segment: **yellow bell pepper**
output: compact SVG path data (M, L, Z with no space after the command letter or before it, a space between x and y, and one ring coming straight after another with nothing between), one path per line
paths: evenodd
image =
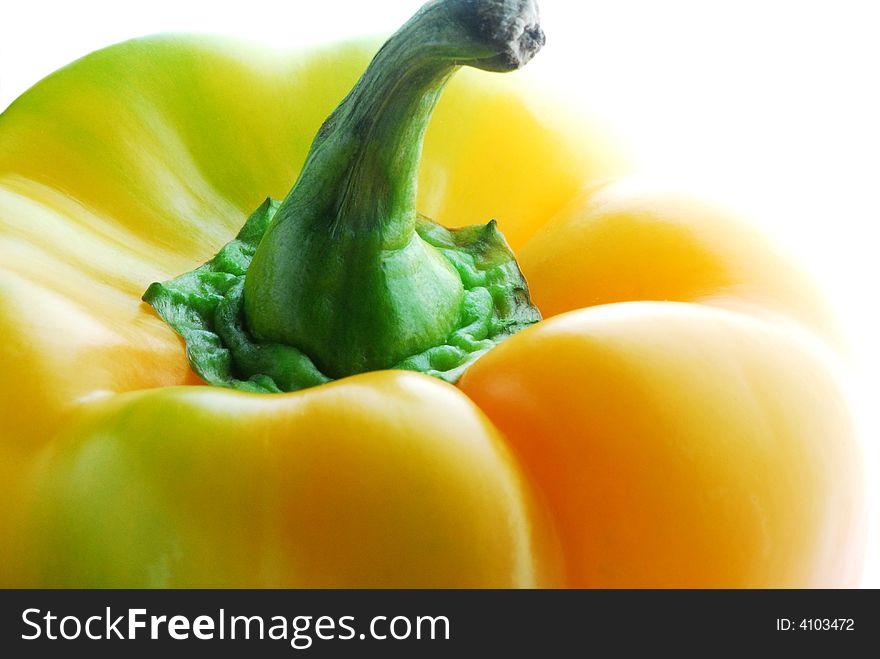
M265 197L284 198L307 158L312 138L370 61L368 48L359 44L285 55L216 39L156 37L120 44L81 59L33 87L0 116L0 480L0 584L7 586L447 586L474 587L588 586L841 586L857 584L862 560L862 501L857 442L831 354L818 337L834 333L809 286L771 247L716 211L624 181L596 184L629 168L601 133L527 94L515 78L464 69L448 86L424 138L418 185L418 211L447 228L497 220L546 319L504 340L468 367L458 387L423 374L380 368L291 393L255 393L207 385L189 368L183 342L141 298L147 285L192 270L228 243ZM480 51L479 68L500 69L494 51ZM470 4L439 0L432 7Z

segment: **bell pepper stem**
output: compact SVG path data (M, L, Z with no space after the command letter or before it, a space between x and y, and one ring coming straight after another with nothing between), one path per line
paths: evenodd
M461 64L500 72L515 69L527 62L544 43L534 2L521 0L435 0L427 4L384 44L354 88L320 128L299 176L257 250L246 279L243 305L249 329L260 340L296 346L310 356L319 368L334 377L390 367L406 357L444 342L460 323L465 291L452 265L419 237L416 231L416 198L418 170L424 132L445 84Z
M513 70L525 64L544 43L534 2L437 0L426 5L384 44L351 92L328 118L317 135L297 183L287 197L279 220L286 217L288 208L297 210L295 223L307 218L321 224L317 229L335 234L380 231L384 249L398 249L406 245L413 234L416 214L416 184L423 137L433 111L448 80L463 65L496 71ZM317 201L324 206L316 213L309 212L316 201L315 190L332 191L332 198Z
M416 208L417 184L423 139L430 117L446 83L462 65L496 72L515 70L529 61L545 42L534 0L431 0L382 46L356 85L320 127L294 186L280 205L269 200L252 215L236 239L200 269L149 289L144 297L186 339L189 362L208 382L256 391L289 391L369 370L404 368L425 372L454 382L472 361L502 339L539 319L513 255L494 223L450 232L418 215Z

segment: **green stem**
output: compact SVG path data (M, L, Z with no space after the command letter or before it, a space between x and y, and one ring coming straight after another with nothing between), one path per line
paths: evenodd
M460 273L445 254L424 240L417 230L416 187L423 135L444 85L462 64L496 72L516 69L526 63L544 43L534 2L527 0L435 0L427 4L381 48L358 83L320 129L298 179L261 240L248 270L244 286L244 313L247 329L258 341L293 346L307 354L321 371L333 378L393 366L411 356L444 344L466 321L466 295Z

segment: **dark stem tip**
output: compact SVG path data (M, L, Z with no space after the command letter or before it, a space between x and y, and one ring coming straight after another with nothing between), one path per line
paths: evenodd
M533 0L445 0L449 2L458 2L461 12L461 20L480 42L497 49L497 55L468 63L486 70L497 71L510 71L518 69L528 63L547 41L539 23L539 13L537 3Z

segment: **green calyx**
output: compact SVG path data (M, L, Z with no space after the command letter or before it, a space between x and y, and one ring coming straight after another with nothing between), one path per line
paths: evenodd
M418 215L415 206L418 168L425 128L445 84L462 64L493 71L515 70L527 62L543 43L534 3L529 0L436 0L427 4L381 48L357 84L319 130L298 179L283 203L267 200L250 217L238 236L202 267L164 283L151 285L143 297L186 341L188 358L194 370L210 384L264 392L293 391L361 372L390 368L417 370L455 383L470 363L500 341L540 319L514 257L494 223L450 231Z

